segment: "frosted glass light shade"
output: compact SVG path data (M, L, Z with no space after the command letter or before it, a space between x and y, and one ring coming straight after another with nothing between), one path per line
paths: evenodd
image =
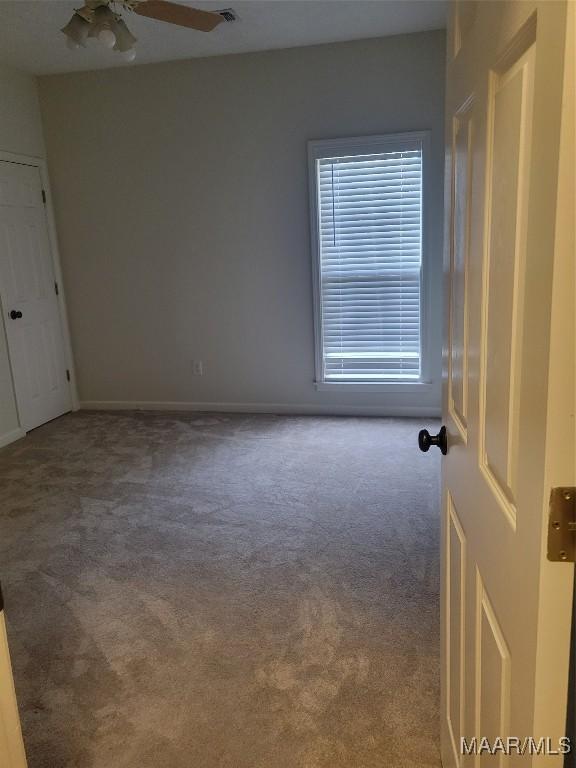
M79 46L85 47L87 38L91 28L91 24L77 14L75 12L67 25L61 30L66 36L68 40Z
M114 33L111 29L107 28L102 28L97 35L99 42L103 44L106 48L113 49L116 43L116 37Z
M114 50L124 52L133 49L134 45L137 41L136 37L132 34L125 23L122 19L117 19L109 26L115 35L116 39Z

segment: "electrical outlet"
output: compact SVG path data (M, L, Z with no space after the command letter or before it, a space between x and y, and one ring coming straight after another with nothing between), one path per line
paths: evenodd
M203 363L201 360L193 360L192 363L192 371L193 375L197 376L201 376L204 374L204 370Z

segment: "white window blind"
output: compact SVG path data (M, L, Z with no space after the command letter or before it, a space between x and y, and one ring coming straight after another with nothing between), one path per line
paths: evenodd
M421 340L420 336L422 223L422 141L415 139L400 139L385 144L380 151L374 151L316 158L317 207L318 211L320 319L322 352L322 380L328 382L379 382L389 380L419 380L421 373Z

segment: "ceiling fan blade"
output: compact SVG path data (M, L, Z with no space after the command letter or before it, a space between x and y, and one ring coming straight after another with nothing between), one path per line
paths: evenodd
M219 14L197 9L163 0L144 0L135 5L134 10L139 15L181 26L208 32L214 28L224 20Z

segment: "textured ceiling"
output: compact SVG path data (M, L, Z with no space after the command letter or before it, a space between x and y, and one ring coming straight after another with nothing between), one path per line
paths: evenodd
M210 11L231 7L238 13L239 21L230 24L222 23L211 33L198 32L155 21L126 12L124 17L130 29L138 39L136 64L300 46L437 29L445 27L446 5L445 0L239 0L206 1L187 4ZM82 1L56 0L0 0L0 62L36 74L43 74L134 65L120 63L118 55L93 40L86 49L71 51L66 48L64 36L59 31Z

